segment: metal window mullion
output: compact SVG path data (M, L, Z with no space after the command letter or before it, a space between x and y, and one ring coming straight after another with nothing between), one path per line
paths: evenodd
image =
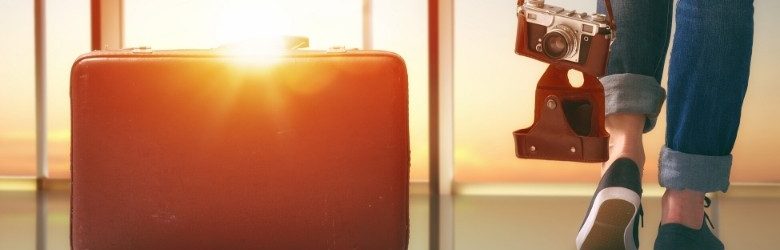
M429 216L429 249L454 249L454 227L452 190L454 163L454 110L453 106L454 40L454 0L428 0L429 51L429 143L430 150L429 161L430 201Z
M34 5L34 26L35 70L35 88L36 116L36 179L44 179L49 177L47 157L47 142L46 115L46 47L45 24L45 6L44 0L35 0Z
M430 150L430 168L431 194L437 194L448 195L452 194L453 171L454 165L454 104L453 99L454 45L453 0L430 0L429 8L437 8L431 12L429 30L429 126L430 138L429 142Z
M439 24L438 31L439 37L438 41L439 47L439 83L438 87L439 103L439 147L440 152L439 179L439 193L443 195L453 195L452 188L454 172L454 91L454 0L439 0Z
M49 176L47 157L46 99L46 47L45 0L34 0L34 23L35 79L36 125L36 231L36 240L35 245L38 250L46 249L46 242L47 236L46 231L47 225L45 187L45 181Z
M373 0L363 0L362 27L362 32L363 50L369 50L373 48Z
M123 0L91 0L91 36L92 50L114 50L123 48L124 32L124 22L123 9L124 7Z

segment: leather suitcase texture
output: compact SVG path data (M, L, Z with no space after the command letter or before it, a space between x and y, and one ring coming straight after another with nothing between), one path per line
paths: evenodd
M71 78L72 130L72 182L71 243L73 249L406 249L408 240L408 186L409 162L407 75L403 60L395 54L375 51L346 51L336 52L292 51L274 61L228 56L212 51L129 51L93 52L80 57L73 65Z

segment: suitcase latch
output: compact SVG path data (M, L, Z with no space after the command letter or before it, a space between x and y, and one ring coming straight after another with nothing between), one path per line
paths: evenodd
M131 53L138 54L149 54L153 52L153 51L150 46L141 46L139 47L125 48L125 50L129 50Z
M344 53L348 51L358 50L355 48L347 48L346 46L342 46L340 45L338 46L332 46L325 51L328 53Z

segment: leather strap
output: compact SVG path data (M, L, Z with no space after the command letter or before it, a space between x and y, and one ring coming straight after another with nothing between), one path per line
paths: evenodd
M607 23L612 31L612 32L616 32L616 26L614 21L614 17L612 9L611 1L609 0L604 0L607 11ZM522 6L524 4L525 0L518 0L518 6Z
M604 0L607 11L607 21L609 26L612 31L612 32L616 32L616 27L613 14L612 7L610 0Z

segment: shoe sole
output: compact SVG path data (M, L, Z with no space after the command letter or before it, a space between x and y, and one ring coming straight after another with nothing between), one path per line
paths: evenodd
M618 250L637 250L633 238L633 225L640 201L639 195L630 189L619 187L610 187L602 190L596 195L593 206L577 237L576 241L578 249L585 250L609 250L613 249Z

